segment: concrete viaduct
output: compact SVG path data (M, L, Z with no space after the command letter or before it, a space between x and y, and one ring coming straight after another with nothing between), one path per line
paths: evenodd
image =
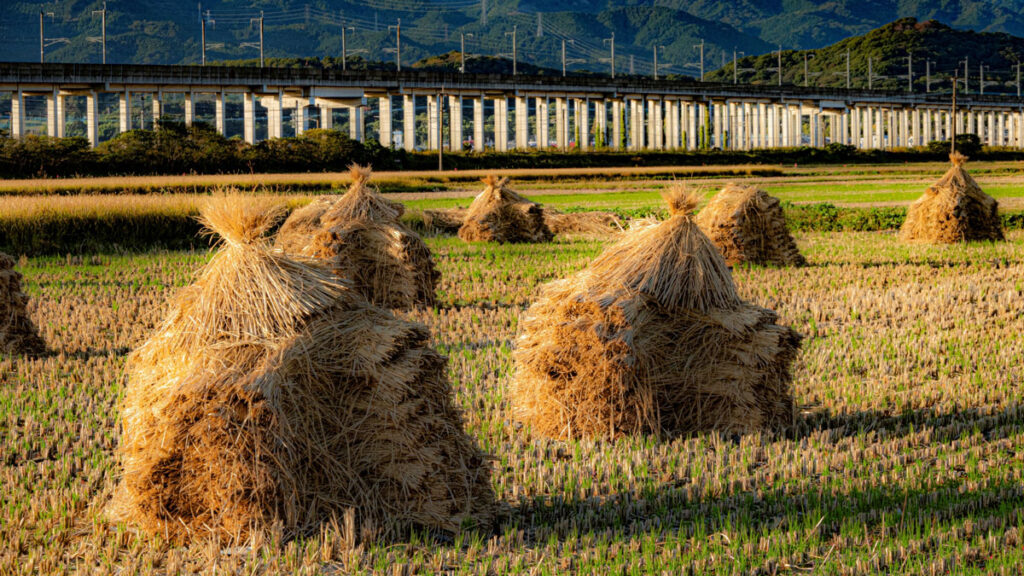
M985 144L1024 147L1024 99L999 95L961 95L955 117L951 114L950 95L787 86L739 85L628 78L520 76L402 71L347 71L286 68L0 63L0 92L11 93L10 132L13 137L25 135L26 99L45 98L47 134L61 137L65 131L65 100L70 97L84 98L86 131L91 144L98 144L99 94L117 94L121 132L131 130L136 105L143 102L157 122L171 97L182 103L184 123L206 121L225 134L226 101L242 101L242 135L249 144L257 142L257 116L265 117L267 138L303 133L310 126L333 129L336 109L346 111L351 138L365 139L367 114L377 119L375 137L383 146L409 149L498 150L556 147L586 149L597 147L658 150L716 148L737 150L841 143L863 148L886 148L919 145L948 138L951 132L977 134ZM196 118L195 103L199 97L214 100L212 119ZM417 142L417 123L426 123L426 141ZM416 117L417 104L426 101L426 119Z

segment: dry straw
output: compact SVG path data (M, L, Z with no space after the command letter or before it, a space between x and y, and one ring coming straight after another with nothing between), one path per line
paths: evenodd
M998 211L998 201L987 195L964 168L967 157L955 152L949 156L953 165L940 180L926 190L923 196L913 203L908 210L907 217L900 231L899 238L906 242L941 243L953 243L967 241L1001 241L1005 239L1001 221Z
M281 527L287 536L307 534L352 509L365 534L388 535L415 528L454 531L469 525L488 526L494 512L487 460L464 430L446 375L446 359L427 346L428 330L370 305L330 271L271 250L262 237L281 213L240 196L227 196L203 211L204 223L223 238L225 244L195 280L171 301L168 314L156 333L128 358L120 451L124 478L109 509L113 518L127 520L152 533L178 540L207 535L231 542Z
M347 193L338 198L321 199L294 213L285 223L277 236L276 245L290 254L322 259L340 276L350 280L354 289L360 292L374 304L389 308L408 309L418 305L430 306L436 303L436 286L440 279L429 248L418 235L400 222L405 207L386 199L367 183L371 174L370 168L353 166L351 170L352 184Z
M621 220L612 212L594 211L567 213L548 208L544 210L545 223L552 232L557 235L605 235L616 232L620 232L623 228Z
M798 266L806 264L806 260L800 253L787 227L785 217L779 200L754 186L743 186L728 183L696 217L696 221L702 230L721 251L729 266L745 262L783 266Z
M22 290L21 284L22 276L15 268L15 261L8 255L0 253L0 353L9 354L26 354L35 355L45 352L46 347L27 311L28 297Z
M554 438L609 437L639 433L679 435L708 430L735 432L784 428L793 422L789 367L798 352L801 336L791 329L776 324L776 313L740 300L723 257L692 220L696 198L678 186L665 193L672 215L664 222L631 230L583 271L567 279L548 284L526 315L515 355L516 371L511 391L514 415L540 434Z
M468 242L489 241L504 243L535 242L547 242L553 238L553 234L546 224L543 210L540 205L530 201L507 187L507 178L498 179L494 176L488 176L482 180L486 189L473 200L458 233L459 237Z

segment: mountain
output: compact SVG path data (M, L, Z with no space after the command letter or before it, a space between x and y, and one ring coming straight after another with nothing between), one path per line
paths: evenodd
M206 0L191 2L159 0L106 0L107 61L111 63L162 64L196 64L202 59L201 23L206 21L207 61L236 61L257 58L262 14L265 58L339 58L344 30L349 54L374 62L394 62L398 24L400 20L403 65L460 50L464 39L467 54L483 57L474 61L484 65L497 59L511 60L514 33L517 60L560 72L563 42L569 70L609 73L612 34L615 38L616 74L653 74L654 49L658 50L659 74L697 76L700 69L698 47L703 41L705 70L723 67L737 54L764 55L781 45L783 50L816 49L870 32L902 18L937 19L962 32L968 29L1024 36L1024 11L1018 9L1024 0L562 0L552 3L547 0ZM47 61L99 62L103 0L79 0L56 3L51 0L6 0L0 13L0 59L20 61L39 61L39 15L42 10Z
M1016 93L1017 63L1024 59L1024 39L1004 33L979 33L957 30L933 20L919 22L912 18L904 18L860 36L846 39L818 50L782 52L783 81L792 84L804 84L804 58L807 57L808 84L816 86L845 87L847 52L850 56L851 88L867 88L869 60L874 78L872 84L874 88L901 90L907 89L908 53L911 57L914 91L927 90L929 69L932 90L950 91L953 73L965 77L964 60L967 60L968 89L977 92L983 65L986 82L986 92ZM737 66L741 83L772 84L777 82L777 55L770 54L739 59ZM734 77L733 66L729 64L707 75L709 81L731 82Z

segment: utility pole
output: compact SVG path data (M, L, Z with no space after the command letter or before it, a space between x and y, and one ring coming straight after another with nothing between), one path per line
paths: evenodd
M610 43L611 55L610 62L611 78L614 79L615 77L615 34L613 30L610 38L602 40L605 45Z
M778 59L777 61L778 83L779 86L782 86L782 79L783 73L782 64L782 48L780 43L777 55Z
M259 46L260 51L259 55L260 61L260 66L262 69L265 65L264 60L264 12L261 10L259 18Z
M631 54L630 57L629 72L630 76L631 76L635 75L634 60L634 55Z
M562 42L562 50L561 54L562 58L562 75L564 78L567 74L567 69L566 46L566 41L563 37ZM574 45L574 39L569 39L568 42Z
M506 36L511 36L512 40L512 54L513 76L517 75L517 46L516 37L518 25L514 25L511 33L506 32Z
M908 65L907 74L908 82L907 91L912 94L913 90L913 78L912 57L912 53L908 52L908 56L906 57Z
M347 31L351 30L354 34L356 28L352 27L348 27L343 24L342 29L342 70L345 71L347 70Z
M656 80L658 79L658 46L656 45L653 50L653 79Z
M444 99L444 87L442 86L441 90L438 94L437 99L437 124L436 128L437 132L438 150L438 172L443 171L443 150L444 146L443 121Z
M979 79L980 93L982 96L985 92L985 88L987 83L985 79L985 75L986 69L990 67L986 65L979 65Z
M206 64L206 18L201 16L200 20L201 24L201 63L204 67Z
M868 59L868 88L869 90L873 89L873 74L872 59L870 56Z
M738 83L738 57L737 59L738 54L746 55L743 51L737 52L734 46L733 60L734 76L734 85Z
M932 61L927 59L926 60L926 93L930 93L931 89L931 68Z
M804 54L804 77L803 79L804 83L804 87L809 87L809 73L808 64L809 58L814 57L814 55L806 52Z
M704 80L704 62L705 46L705 42L702 38L701 43L693 47L699 49L699 63L700 75L699 79L702 83Z
M1016 85L1018 99L1021 95L1021 64L1019 63L1013 66L1016 70Z
M44 12L40 10L39 15L39 35L40 41L39 45L40 49L40 63L44 63L45 61L44 21Z
M849 90L851 87L851 56L850 51L851 50L847 49L846 54L846 88Z
M396 33L396 70L400 72L401 70L401 18L397 19L397 24L393 26L389 26L389 31L394 30Z
M461 60L460 73L464 74L466 70L465 57L465 40L466 36L474 37L472 33L460 32L460 54ZM564 46L563 48L563 54L564 52Z
M950 136L951 146L951 154L956 152L956 148L957 102L958 72L957 70L954 77L951 108L951 132Z
M103 7L99 10L92 11L93 16L98 13L101 15L101 35L100 40L101 44L102 64L106 64L106 11L107 13L106 2L104 2Z
M965 77L964 78L964 95L969 94L969 57L965 56L964 60L962 62L964 66Z

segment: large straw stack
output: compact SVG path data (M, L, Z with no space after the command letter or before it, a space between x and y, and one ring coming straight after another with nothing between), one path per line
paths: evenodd
M633 230L597 258L589 267L569 278L546 285L526 315L515 355L516 370L511 393L514 415L537 433L554 438L609 437L639 433L652 433L673 436L708 430L735 432L782 429L793 422L789 366L796 356L801 338L794 330L776 324L776 313L740 300L722 255L694 223L691 213L697 199L675 188L666 195L672 214L667 221Z
M1001 221L998 211L998 202L986 194L964 168L967 157L955 152L949 156L953 165L940 180L926 190L923 196L913 203L908 210L907 217L900 231L899 238L906 242L939 243L952 243L977 240L1000 241L1005 239Z
M729 184L720 191L696 217L696 221L702 230L720 250L729 266L745 262L783 266L800 266L806 263L787 227L785 217L779 200L754 186L743 186Z
M274 212L252 207L250 198L230 197L204 210L205 223L224 238L225 246L201 272L196 282L177 294L161 327L128 361L120 453L124 468L123 481L110 510L114 516L176 540L202 535L235 541L279 524L287 537L307 533L352 509L363 530L386 536L413 527L451 532L470 525L488 526L493 516L493 498L486 459L465 432L446 377L446 359L427 346L428 330L370 305L329 271L270 250L260 237L274 223Z
M539 204L533 203L507 187L507 178L498 179L491 175L482 180L487 188L474 199L458 232L459 237L468 242L489 241L504 243L548 242L553 238L553 234L545 223L543 210Z
M277 236L276 245L290 254L321 259L340 276L350 280L354 288L376 305L398 309L409 309L417 305L430 306L436 303L436 286L440 278L429 249L420 237L399 221L405 209L401 204L387 200L367 184L371 174L371 169L353 166L351 172L353 181L347 193L333 201L322 200L294 213L286 222Z
M14 269L15 261L8 255L0 253L0 354L38 354L45 351L45 344L38 334L36 327L28 315L27 310L28 297L22 291L21 285L22 275Z

